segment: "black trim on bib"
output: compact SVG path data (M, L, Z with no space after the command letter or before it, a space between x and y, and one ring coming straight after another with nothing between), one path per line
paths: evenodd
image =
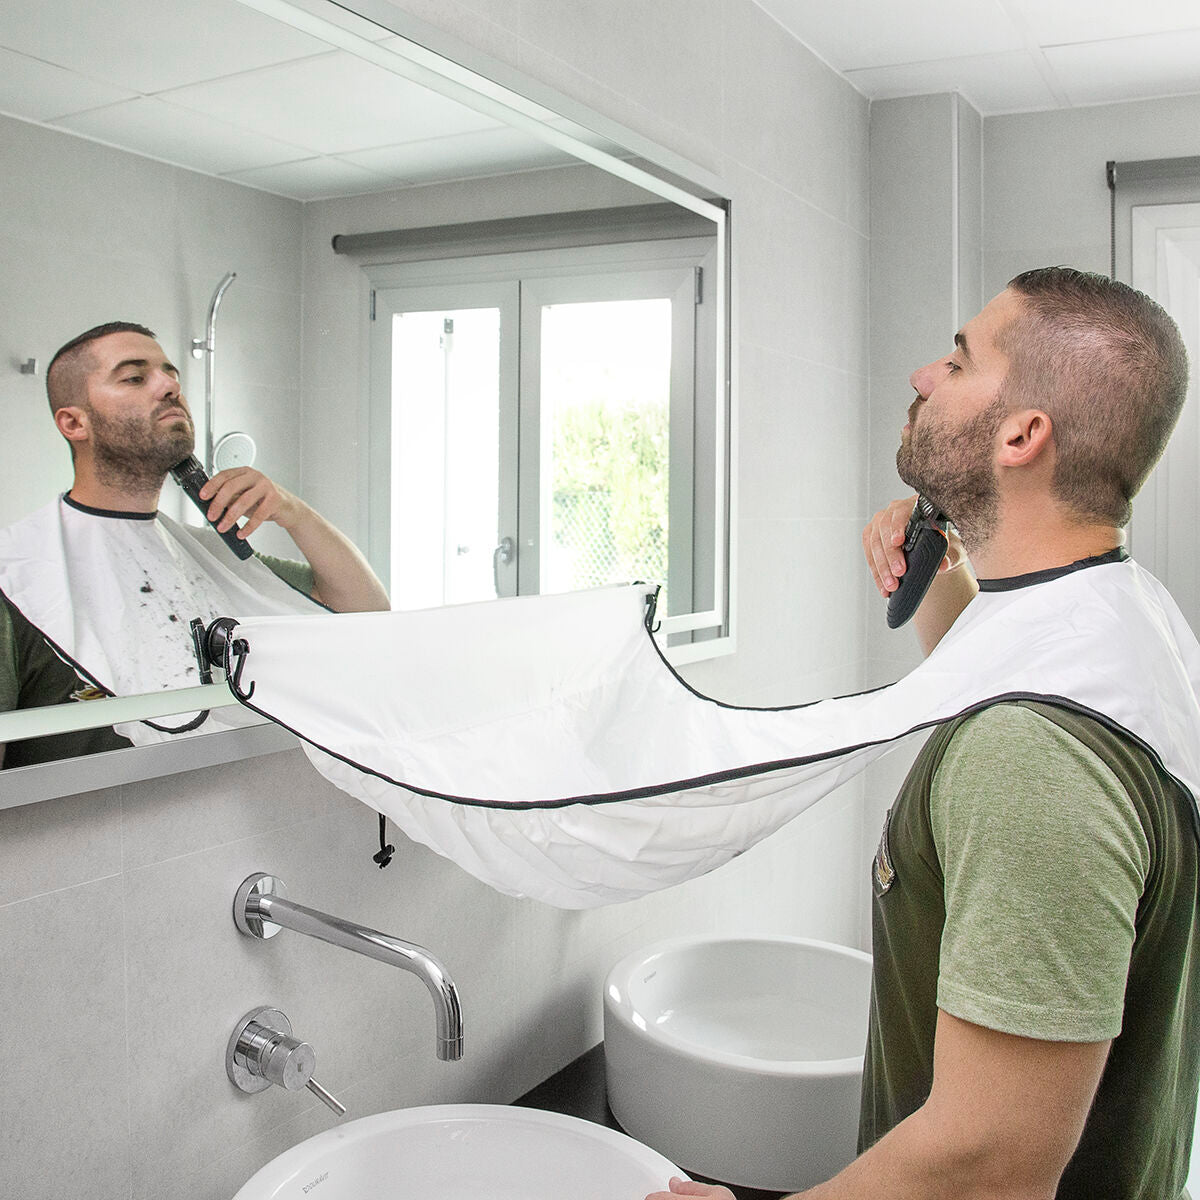
M1108 552L1078 560L1065 566L1038 571L1016 576L992 579L977 579L980 592L1003 592L1048 582L1076 571L1092 567L1127 561L1130 557L1124 546L1118 546Z
M146 521L153 521L157 519L158 515L157 511L149 513L110 510L93 507L74 500L69 494L64 494L61 498L62 502L78 511L88 515L112 519L122 519Z
M895 742L915 732L930 729L1001 703L1025 700L1045 703L1090 717L1143 750L1152 760L1190 798L1193 831L1200 842L1200 809L1192 791L1167 769L1154 748L1110 717L1068 698L1053 694L1022 691L999 693L969 704L959 711L921 722L890 737L842 746L814 754L750 764L702 775L624 790L531 801L503 801L445 793L396 778L331 749L284 722L250 700L256 686L253 680L243 689L240 678L252 648L241 638L226 657L227 687L244 707L266 718L328 756L370 776L413 793L467 807L516 811L553 810L579 805L597 806L624 801L653 798L796 768L842 756L888 742ZM743 711L779 712L801 710L822 701L771 707L728 704L703 695L684 680L666 658L656 639L643 621L643 631L664 667L678 684L698 698L722 708ZM892 685L883 685L838 698L866 695ZM228 660L236 655L236 665Z

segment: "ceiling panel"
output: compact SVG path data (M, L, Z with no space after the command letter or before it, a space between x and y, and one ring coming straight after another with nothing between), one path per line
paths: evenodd
M155 98L140 98L74 115L55 123L56 127L157 159L213 174L222 174L251 167L294 160L307 155L304 150L169 104Z
M396 187L396 181L367 170L354 164L331 158L319 158L231 173L228 178L281 195L300 200L313 200L385 190Z
M16 0L0 5L0 45L74 71L89 78L134 91L148 93L325 51L328 45L231 0L108 0L102 3L77 0Z
M45 121L70 113L131 98L132 92L95 81L78 74L10 50L0 49L0 111L26 120Z
M1200 5L1194 0L1064 0L1005 0L1017 14L1035 43L1044 46L1104 40L1200 27Z
M375 65L343 52L333 52L280 66L175 90L168 95L171 102L244 126L266 136L310 148L321 154L338 153L496 126L492 120ZM328 103L331 96L339 98L336 104Z
M570 164L578 160L546 144L508 128L488 130L367 150L338 156L345 160L409 184L419 184Z
M908 64L847 72L847 79L872 100L952 91L958 91L984 116L1007 112L1052 108L1056 106L1056 99L1029 55L1023 52L943 60L930 63Z
M1200 30L1048 48L1043 52L1072 104L1083 105L1200 92Z
M901 63L926 62L939 59L1023 49L1023 36L998 0L842 0L841 4L822 0L756 0L760 6L839 71Z

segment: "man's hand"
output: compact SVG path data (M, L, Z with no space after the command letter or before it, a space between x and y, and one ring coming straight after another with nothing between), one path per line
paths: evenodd
M863 530L862 537L864 552L876 586L885 599L899 586L899 579L905 572L907 565L902 548L907 524L915 505L917 497L913 495L892 502L874 515ZM948 551L939 567L939 573L944 573L966 564L967 557L957 534L951 526L948 532Z
M951 527L948 531L947 553L938 568L938 575L915 615L914 621L924 653L930 653L977 592L978 588L970 571L967 556L958 534ZM884 599L896 590L907 566L902 548L907 524L916 502L916 496L912 495L892 502L873 516L862 532L863 550L876 587Z
M200 490L200 498L209 502L207 516L221 533L231 529L243 515L248 519L237 535L245 540L266 521L273 521L286 530L313 570L314 581L313 598L338 612L367 611L386 611L390 606L387 593L358 549L341 532L307 504L253 468L241 467L219 471Z
M733 1193L727 1188L672 1177L669 1182L669 1191L652 1193L646 1200L670 1200L677 1196L686 1196L706 1198L710 1200L735 1200Z
M245 515L248 523L236 535L243 539L247 538L266 521L271 520L288 529L300 514L299 502L295 496L280 487L261 472L249 467L237 467L219 471L200 490L200 498L209 502L206 518L222 533L230 529Z

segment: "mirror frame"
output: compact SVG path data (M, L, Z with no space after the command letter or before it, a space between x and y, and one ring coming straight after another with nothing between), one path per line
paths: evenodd
M729 206L722 181L705 169L398 8L391 0L236 0L244 5L412 80L568 152L571 156L715 222L718 255L717 320L716 412L714 609L663 620L663 634L716 629L716 638L670 648L669 657L676 665L731 653L737 648L733 633L734 497L732 360L735 342L733 337ZM296 737L271 723L0 771L0 809L280 751L298 745ZM0 713L0 743L40 735L237 704L223 683L206 687ZM387 49L320 14L337 15L335 10L367 20L404 41Z

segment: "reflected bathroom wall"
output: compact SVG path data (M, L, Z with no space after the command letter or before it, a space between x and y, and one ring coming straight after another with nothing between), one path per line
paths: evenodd
M0 207L0 251L7 266L0 280L0 302L6 315L0 350L0 404L4 406L6 435L0 444L0 524L8 524L54 498L71 483L69 452L51 420L45 394L45 369L54 350L77 332L111 319L149 324L178 367L194 411L203 412L203 364L189 355L191 338L202 335L213 287L229 269L239 277L222 302L219 336L219 418L225 429L242 428L258 441L261 462L288 488L300 486L301 264L302 204L9 118L0 117L0 160L5 202ZM14 363L32 356L39 360L38 375L20 375ZM170 485L164 491L164 511L178 516L177 494Z

